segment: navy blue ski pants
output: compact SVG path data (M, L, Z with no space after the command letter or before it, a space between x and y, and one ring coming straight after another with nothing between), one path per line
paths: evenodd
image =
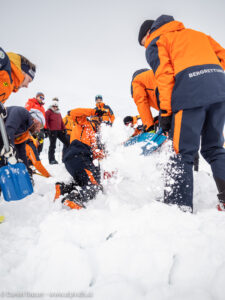
M83 199L83 201L86 201L94 198L96 194L100 189L100 170L94 166L94 165L91 158L87 156L78 155L74 155L74 156L67 159L64 163L67 170L74 179L75 183L76 184L81 187L80 193Z
M225 181L225 155L223 130L225 121L225 102L221 102L205 106L181 111L173 114L172 123L171 137L173 140L173 145L174 149L177 154L171 158L166 168L165 185L164 199L165 203L177 204L180 206L187 206L193 209L193 164L194 158L199 149L201 143L201 153L205 160L210 164L214 178L215 178Z

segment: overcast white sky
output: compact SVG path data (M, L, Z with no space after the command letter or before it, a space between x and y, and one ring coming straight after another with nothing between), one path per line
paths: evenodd
M21 53L37 65L37 76L28 89L23 89L9 99L6 105L24 105L28 98L35 96L38 91L44 92L46 96L45 109L50 105L52 97L59 96L61 109L63 115L70 109L77 107L93 107L95 103L94 98L96 94L103 94L104 102L110 105L116 115L124 116L124 114L136 113L136 108L130 95L130 82L133 72L138 69L148 67L145 57L145 49L138 44L137 39L139 28L143 21L147 19L155 19L162 14L168 14L180 21L187 27L202 31L210 35L225 48L225 0L208 1L204 0L111 0L11 0L5 1L0 0L1 6L1 45L5 51Z

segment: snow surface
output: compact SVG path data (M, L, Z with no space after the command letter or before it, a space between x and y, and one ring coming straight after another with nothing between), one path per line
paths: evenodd
M140 147L136 145L126 148L120 145L130 134L129 129L123 127L122 120L117 118L112 128L102 128L102 135L109 153L108 158L102 162L103 169L109 172L114 171L116 175L103 183L105 190L87 205L87 209L69 211L61 208L60 199L54 203L54 182L63 180L67 181L70 177L63 164L48 166L47 155L43 152L41 160L54 177L47 179L35 175L35 193L21 201L7 202L2 199L0 203L0 215L4 215L6 220L0 226L0 298L7 292L15 299L22 299L16 293L40 293L42 299L77 298L89 298L101 300L120 300L144 299L163 300L168 299L215 300L224 300L225 264L225 213L216 211L217 200L215 184L209 167L201 157L200 162L200 171L194 174L194 214L181 212L176 206L169 206L162 203L163 188L162 175L163 165L168 157L169 143L165 144L160 151L146 158L140 155ZM26 294L26 300L35 298ZM54 296L50 293L61 293Z

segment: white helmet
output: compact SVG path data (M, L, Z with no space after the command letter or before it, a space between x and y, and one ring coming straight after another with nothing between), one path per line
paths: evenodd
M32 108L30 111L30 113L32 117L33 118L40 122L43 127L45 126L45 118L43 114L40 110Z

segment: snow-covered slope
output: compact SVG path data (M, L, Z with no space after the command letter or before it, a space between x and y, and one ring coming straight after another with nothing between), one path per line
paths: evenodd
M158 300L171 299L189 299L193 300L224 299L225 261L225 213L216 211L216 188L208 165L201 159L199 172L194 174L195 185L194 198L194 214L183 213L175 206L168 206L161 203L163 193L162 170L168 154L168 145L164 145L163 150L148 157L139 156L140 150L136 145L126 149L119 145L129 134L123 127L119 118L112 128L103 129L103 138L107 143L109 156L102 164L104 170L116 172L116 176L104 182L105 191L87 205L87 209L70 211L61 208L60 201L53 202L54 194L54 182L70 179L63 165L49 166L43 153L43 161L54 178L46 179L35 175L35 193L20 201L10 202L0 201L0 214L5 215L6 219L0 226L0 292L12 293L31 292L42 293L42 299L58 298L49 293L54 292L66 297L90 297L101 300L116 299L126 300L149 299Z

